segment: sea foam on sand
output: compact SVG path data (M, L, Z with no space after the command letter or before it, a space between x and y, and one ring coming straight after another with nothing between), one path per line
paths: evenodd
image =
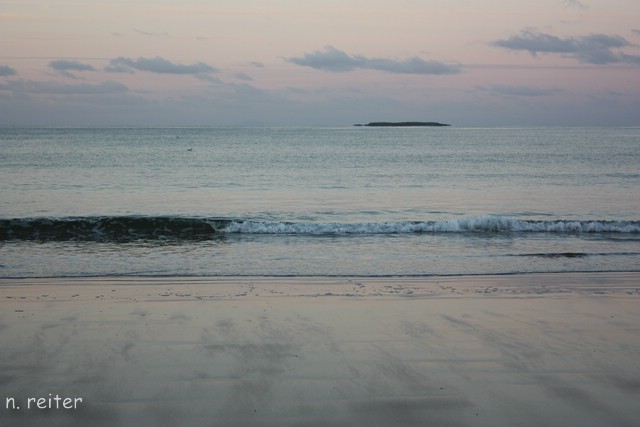
M355 277L229 277L0 279L0 424L16 426L294 426L424 426L602 426L631 426L640 423L640 309L640 273L570 273L493 276L363 278ZM57 396L77 403L71 408L44 405ZM42 397L43 407L33 404Z

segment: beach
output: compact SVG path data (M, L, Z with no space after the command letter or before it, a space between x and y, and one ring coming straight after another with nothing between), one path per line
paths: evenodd
M640 355L640 273L613 272L419 277L312 277L117 277L0 279L1 404L0 424L15 426L298 426L418 426L631 426L639 424Z
M0 427L640 427L640 85L640 30L638 1L553 0L524 9L515 2L214 2L94 2L3 2L0 11L0 302Z

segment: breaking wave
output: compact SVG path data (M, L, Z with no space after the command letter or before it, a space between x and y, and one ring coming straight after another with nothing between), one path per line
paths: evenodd
M0 219L0 241L14 240L63 241L71 240L123 242L139 240L207 240L231 234L329 235L403 234L422 233L570 233L574 234L591 233L640 233L640 221L546 220L522 220L504 216L487 216L437 221L412 221L357 223L331 223L263 221L221 218L197 218L162 216L157 217L141 216L99 216L91 217Z

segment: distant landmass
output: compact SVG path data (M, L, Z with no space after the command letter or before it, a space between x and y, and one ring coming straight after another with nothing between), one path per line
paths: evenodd
M412 121L408 122L371 122L367 124L357 124L354 126L384 127L436 127L451 126L450 124L446 124L435 122L417 122Z

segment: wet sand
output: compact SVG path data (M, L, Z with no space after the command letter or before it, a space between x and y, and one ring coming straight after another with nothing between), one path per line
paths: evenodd
M634 426L640 423L640 273L573 273L493 276L365 278L297 277L140 278L126 277L62 279L0 279L0 425L23 426L538 426Z

